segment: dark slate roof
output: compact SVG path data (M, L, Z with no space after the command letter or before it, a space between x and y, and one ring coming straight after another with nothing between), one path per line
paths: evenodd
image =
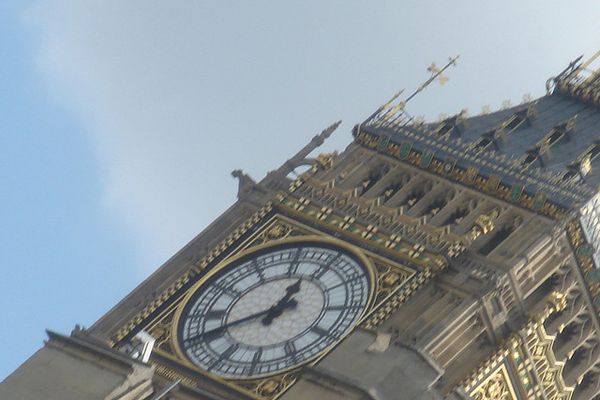
M436 133L442 124L404 125L401 118L384 118L381 109L361 125L361 130L380 137L384 136L397 143L410 142L418 151L433 150L436 157L443 159L454 158L461 167L476 166L483 175L499 175L505 184L511 185L518 182L526 184L526 191L532 193L543 191L551 200L565 207L570 207L587 201L597 190L600 184L600 156L593 161L591 171L583 177L577 175L572 179L563 179L568 166L578 162L578 158L595 143L600 140L600 109L565 95L556 93L547 95L528 103L487 114L462 119L458 117L457 129L446 136ZM575 123L574 128L557 141L542 155L527 168L521 163L528 150L532 150L556 127L573 119ZM525 113L528 109L532 112L531 116L515 130L503 133L489 146L484 150L472 148L483 136L499 128L518 112Z
M531 149L555 127L576 116L576 125L572 134L566 136L551 147L548 156L544 158L544 165L540 167L559 173L565 172L567 166L572 163L596 140L600 140L600 110L559 95L549 95L541 98L532 103L515 107L490 114L471 118L467 122L463 137L467 141L476 141L484 133L499 126L516 112L526 109L528 105L534 105L535 115L531 120L531 124L525 123L514 131L506 136L505 140L499 143L499 148L493 150L517 158L522 158L526 150ZM600 163L596 169L592 169L591 173L585 176L585 181L596 188L600 182Z

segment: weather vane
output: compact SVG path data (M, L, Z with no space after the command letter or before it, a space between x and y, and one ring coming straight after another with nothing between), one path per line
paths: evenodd
M426 88L437 79L442 86L450 79L443 73L451 66L455 66L460 55L455 57L449 57L448 62L440 69L434 62L426 69L432 75L424 82L409 96L404 100L397 100L405 90L402 90L398 92L387 102L381 106L363 122L363 125L374 124L379 126L388 125L398 125L401 121L403 127L413 120L412 116L406 112L405 108L407 103Z
M459 55L455 57L449 57L448 61L446 65L440 69L434 62L426 70L431 73L431 77L417 88L405 101L406 104L409 101L433 82L434 80L439 79L440 85L444 85L449 79L443 72L451 66L456 66Z

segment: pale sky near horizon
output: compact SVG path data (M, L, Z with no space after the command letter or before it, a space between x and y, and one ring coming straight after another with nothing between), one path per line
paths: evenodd
M408 105L408 111L435 121L440 113L453 114L465 108L474 116L486 105L497 110L506 99L517 105L525 94L544 95L546 81L582 53L589 57L600 48L600 4L596 1L418 1L247 1L213 2L197 0L1 0L0 7L0 246L1 256L0 301L4 316L0 330L0 380L42 345L45 328L68 334L76 323L89 326L234 201L237 187L229 172L240 167L258 180L308 142L313 135L340 118L344 122L324 148L342 150L351 140L350 129L401 88L412 91L429 76L425 68L433 61L442 66L449 56L462 55L456 67L448 70L449 82L442 87L435 84Z

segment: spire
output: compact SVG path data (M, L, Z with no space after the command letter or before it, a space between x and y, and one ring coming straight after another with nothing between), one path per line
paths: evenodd
M277 174L286 176L299 166L311 164L313 160L307 159L308 155L324 143L325 140L330 137L333 132L338 128L342 121L341 120L335 122L313 137L311 141L275 171Z
M424 82L412 93L404 100L398 100L404 89L397 92L390 100L380 107L364 121L361 125L390 126L405 126L412 122L414 119L405 109L407 103L415 97L437 79L442 86L450 79L443 73L451 66L455 66L459 56L448 58L448 62L440 69L434 62L426 70L432 75Z

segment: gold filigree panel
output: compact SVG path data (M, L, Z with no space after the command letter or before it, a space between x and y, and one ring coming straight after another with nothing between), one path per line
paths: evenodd
M518 400L515 393L505 365L502 365L476 388L468 394L475 400Z
M477 400L492 399L523 399L571 400L574 388L566 386L562 376L564 363L557 361L552 349L554 338L545 331L543 323L549 315L564 308L564 296L556 291L548 295L546 307L519 330L510 336L501 349L485 362L463 382L462 386L468 394ZM506 397L515 395L519 397Z

